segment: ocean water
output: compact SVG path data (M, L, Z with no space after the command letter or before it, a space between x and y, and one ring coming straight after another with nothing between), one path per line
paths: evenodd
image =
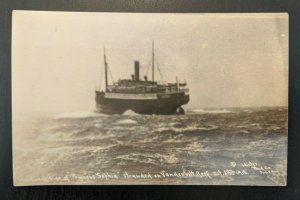
M285 185L287 174L287 108L258 108L206 110L202 109L194 109L187 111L185 115L140 115L128 110L123 115L108 115L91 112L82 112L47 114L14 115L13 124L13 169L15 185L28 185L111 184L183 184L216 185Z

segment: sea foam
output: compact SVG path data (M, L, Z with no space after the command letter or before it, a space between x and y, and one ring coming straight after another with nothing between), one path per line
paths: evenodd
M127 115L132 116L139 115L139 114L129 109L130 110L126 110L122 115Z
M53 117L57 119L70 118L83 118L92 117L103 116L107 116L104 114L88 111L83 111L81 112L67 112L61 113Z
M137 122L133 120L129 119L122 119L124 120L120 120L115 123L117 124L137 124Z
M200 113L206 113L217 114L228 113L232 113L232 111L226 109L212 110L197 109L193 110L193 112Z

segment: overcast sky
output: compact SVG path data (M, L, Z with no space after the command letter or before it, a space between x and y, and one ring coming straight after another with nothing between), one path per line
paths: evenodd
M141 73L146 72L151 60L151 42L155 41L155 56L166 82L174 82L177 75L181 80L186 80L190 89L191 100L187 106L201 108L218 107L287 106L288 70L288 14L159 14L103 13L13 11L12 64L13 108L14 112L52 112L94 110L95 106L94 97L94 91L103 76L103 49L105 45L108 62L115 82L118 78L129 78L133 71L133 60L139 60L142 66ZM157 72L156 77L160 77ZM150 78L150 69L148 74Z

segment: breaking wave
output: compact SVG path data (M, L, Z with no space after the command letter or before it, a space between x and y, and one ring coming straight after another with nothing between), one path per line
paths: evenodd
M120 120L115 123L116 124L121 124L119 125L126 124L137 124L137 122L133 120L129 119L122 119L124 120Z
M175 127L161 127L156 130L159 132L172 131L178 133L187 132L203 130L213 130L218 128L217 126L209 125L201 127L189 126L191 127L183 127L179 128Z
M193 111L193 112L200 113L205 113L218 114L227 113L231 113L234 112L226 109L214 110L197 109L196 109L194 110Z
M121 115L127 115L132 116L139 115L139 114L131 110L127 110Z
M88 112L82 111L84 112L69 112L61 113L53 117L56 119L71 118L83 118L92 117L103 116L107 116L104 114L93 112Z

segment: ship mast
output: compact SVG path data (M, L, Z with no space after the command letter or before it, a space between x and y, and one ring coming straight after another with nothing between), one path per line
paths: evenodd
M154 83L154 41L152 41L152 80Z
M105 48L104 49L104 58L105 72L105 91L107 91L108 84L107 71L107 63L106 59Z

